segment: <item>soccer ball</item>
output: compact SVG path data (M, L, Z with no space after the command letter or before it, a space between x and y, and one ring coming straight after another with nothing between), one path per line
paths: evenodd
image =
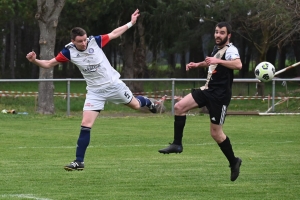
M257 79L263 82L267 82L272 80L274 78L275 72L275 67L270 63L265 61L260 63L259 63L256 67L254 72Z

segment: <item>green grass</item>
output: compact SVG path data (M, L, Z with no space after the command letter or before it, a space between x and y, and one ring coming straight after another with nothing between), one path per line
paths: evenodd
M0 199L9 199L13 200L24 199L54 200L77 199L92 200L96 199L115 200L161 199L212 200L218 199L233 200L262 199L266 200L299 199L300 191L300 154L299 124L300 116L274 116L270 117L254 116L227 116L223 131L230 137L236 155L243 159L240 176L234 183L229 180L230 171L228 167L228 162L209 134L209 119L207 115L197 116L187 116L184 138L184 152L180 154L163 155L156 151L166 146L173 139L173 117L165 115L158 115L146 114L139 117L108 117L100 116L93 127L90 146L87 151L84 171L65 172L63 166L74 159L75 148L80 126L81 118L76 117L29 115L0 115L0 148L1 154Z

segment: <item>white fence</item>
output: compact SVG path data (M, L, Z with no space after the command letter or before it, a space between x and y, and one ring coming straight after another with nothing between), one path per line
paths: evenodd
M47 82L51 81L56 82L66 82L67 90L66 96L67 102L67 114L69 117L70 113L70 94L71 82L80 81L86 81L83 79L75 79L67 78L65 79L0 79L0 82ZM172 105L174 105L175 87L176 82L204 82L207 80L205 79L188 79L166 78L164 79L122 79L120 80L127 81L150 81L154 82L159 81L171 82L172 85L171 90L171 95ZM292 81L290 82L296 81L300 82L300 78L295 78L293 79L273 79L272 82L272 93L271 97L272 101L272 107L271 111L274 112L275 110L275 82L278 81L282 82L283 81ZM233 82L244 83L258 83L258 79L234 79ZM172 115L174 115L174 107L172 107Z

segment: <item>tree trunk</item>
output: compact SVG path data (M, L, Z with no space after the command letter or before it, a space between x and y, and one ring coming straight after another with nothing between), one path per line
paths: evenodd
M204 56L203 48L202 44L202 40L200 37L198 45L190 48L189 61L187 62L201 62L205 59ZM188 73L188 77L191 78L206 78L207 72L206 74L205 68L201 67L189 71Z
M168 56L168 65L170 70L170 74L169 76L170 78L174 78L175 71L176 65L175 55L174 53L170 53Z
M145 31L143 25L143 16L140 16L138 21L137 22L136 26L133 27L133 30L131 29L126 32L122 37L122 45L121 52L123 60L123 64L122 75L125 78L142 78L144 75L146 67L145 56L146 48L145 37L144 39ZM131 82L126 83L129 88L130 88L132 92L138 92L143 91L143 86L142 84L138 82L133 81ZM134 38L131 34L132 31L134 31Z
M266 61L270 62L271 63L275 66L276 62L276 60L278 48L277 46L273 47L269 47L269 48L266 55ZM283 48L285 48L284 46Z
M299 62L300 60L300 41L296 40L297 41L294 41L292 45L293 47L294 53L296 60L296 62ZM300 67L296 67L297 77L300 77Z
M15 77L15 41L14 26L15 28L14 24L14 20L12 18L10 21L10 56L9 54L10 58L10 65L9 63L10 69L10 74L12 79L16 78Z
M6 52L7 48L6 49L7 37L6 32L7 30L5 26L4 30L2 30L3 35L2 42L3 48L2 46L1 61L1 74L0 78L2 78L2 80L5 76L5 65L6 59L5 61L6 56Z
M34 30L33 33L33 41L34 39L33 43L34 45L33 44L33 49L36 53L38 56L40 51L39 44L39 29L35 27L32 29ZM37 66L32 64L31 77L32 79L33 77L33 79L38 77L38 68Z
M286 55L287 51L285 46L281 47L281 48L279 52L278 65L278 69L276 71L280 70L284 68L285 68ZM282 77L283 74L280 74L277 76Z
M40 30L40 37L39 41L40 47L40 60L49 60L53 58L54 54L56 35L56 30L59 16L63 7L65 3L65 0L56 0L58 1L50 0L37 0L37 4L38 10L35 17L38 21L39 26ZM54 99L53 95L54 91L54 86L52 81L47 82L39 82L39 94L38 101L37 112L41 114L52 114L55 112L54 103ZM39 79L53 79L53 68L48 69L40 68Z
M141 15L138 20L136 26L137 28L134 35L134 40L133 59L133 65L135 74L134 77L137 78L144 78L149 77L149 74L146 63L146 49L145 32L145 28L143 24L144 15ZM136 82L134 82L134 90L137 91L143 91L143 81L142 83Z
M16 51L16 68L16 76L17 78L23 76L21 75L28 77L28 70L24 71L24 68L21 67L21 62L25 56L22 56L22 26L21 27L18 23L17 26L17 34Z
M125 42L124 42L122 46L122 50L123 63L122 76L125 78L130 78L128 79L135 78L134 75L133 58L133 46L132 42L127 42L129 41ZM134 85L134 81L126 83L129 88L134 92L135 92Z
M186 66L186 58L185 54L186 55L185 51L182 51L181 54L180 60L181 68L180 73L181 71L181 78L185 78L187 77Z

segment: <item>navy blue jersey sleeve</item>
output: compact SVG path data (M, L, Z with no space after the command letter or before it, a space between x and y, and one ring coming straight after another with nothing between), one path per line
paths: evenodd
M71 60L70 53L69 49L67 48L63 48L65 49L62 49L61 53L62 53L64 57L65 57L69 60Z
M102 38L99 34L98 36L94 36L95 39L99 47L102 48Z

